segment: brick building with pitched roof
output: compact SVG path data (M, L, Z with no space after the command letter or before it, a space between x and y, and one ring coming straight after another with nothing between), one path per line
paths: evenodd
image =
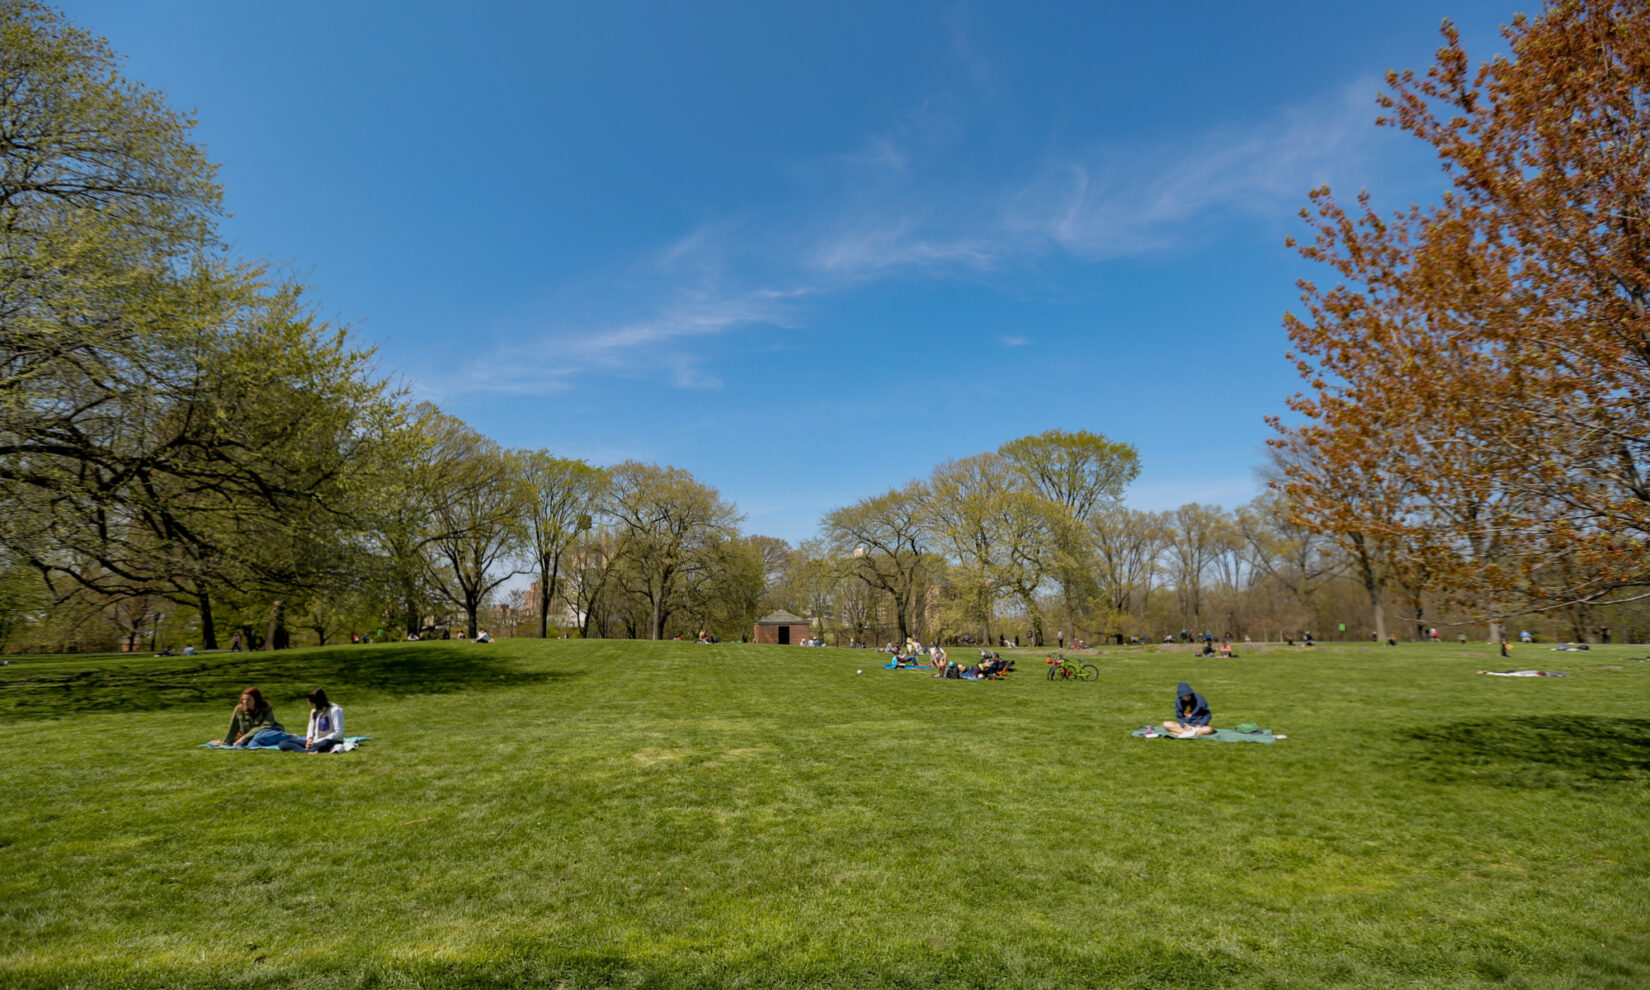
M754 625L754 642L761 644L796 645L811 638L811 625L808 620L783 610L778 610L760 619Z

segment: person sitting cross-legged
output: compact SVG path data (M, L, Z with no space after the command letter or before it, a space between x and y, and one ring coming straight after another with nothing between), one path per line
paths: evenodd
M239 701L232 713L232 720L228 731L222 739L210 740L212 744L235 748L243 748L254 745L263 746L275 746L288 737L284 728L274 715L272 706L267 703L257 688L248 686L242 693Z
M1207 700L1200 694L1195 693L1186 682L1178 682L1175 710L1175 719L1161 723L1164 729L1178 738L1190 738L1196 736L1213 734L1214 730L1210 724L1212 716Z
M283 751L316 753L329 751L343 744L343 713L340 706L331 703L323 689L317 687L307 695L311 707L308 726L305 737L289 735L278 745Z

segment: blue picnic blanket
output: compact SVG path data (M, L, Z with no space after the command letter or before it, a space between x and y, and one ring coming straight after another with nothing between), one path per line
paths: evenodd
M280 751L278 745L253 745L237 747L210 743L201 744L200 748L205 748L231 750L235 749L253 751ZM372 737L355 736L357 737L346 737L344 742L358 744L371 739ZM341 751L335 748L333 752Z
M1242 732L1232 729L1216 729L1213 734L1192 737L1193 740L1209 740L1227 742L1254 742L1270 744L1279 740L1270 730L1263 729L1253 732ZM1159 727L1151 726L1143 726L1133 731L1130 735L1140 738L1164 738L1175 739L1179 737L1167 733Z
M927 670L931 671L935 669L934 667L925 665L908 666L892 662L883 665L883 669L920 670Z

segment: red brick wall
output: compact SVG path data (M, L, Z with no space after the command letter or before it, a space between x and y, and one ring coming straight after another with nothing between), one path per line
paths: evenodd
M757 624L754 628L754 641L759 644L777 644L779 640L779 630L784 627L776 624L770 625ZM797 645L812 636L811 625L805 623L790 625L790 645Z

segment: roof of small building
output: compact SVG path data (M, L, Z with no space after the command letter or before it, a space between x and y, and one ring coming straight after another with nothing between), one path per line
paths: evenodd
M781 625L808 624L809 620L784 610L778 610L758 620L757 625Z

